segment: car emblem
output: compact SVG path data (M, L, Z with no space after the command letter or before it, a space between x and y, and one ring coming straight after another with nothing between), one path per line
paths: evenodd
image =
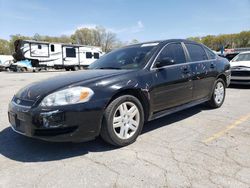
M21 103L21 100L17 99L16 103L17 101L17 104L19 104Z

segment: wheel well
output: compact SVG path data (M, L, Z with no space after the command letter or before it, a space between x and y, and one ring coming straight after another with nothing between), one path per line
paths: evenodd
M217 77L220 78L226 83L224 84L227 84L227 80L225 75L223 74L222 74Z
M147 121L149 116L149 102L147 98L143 92L138 89L128 89L121 91L117 93L111 98L106 106L106 107L115 99L123 95L130 95L135 97L141 102L144 112L144 114L145 118L144 116L145 121Z

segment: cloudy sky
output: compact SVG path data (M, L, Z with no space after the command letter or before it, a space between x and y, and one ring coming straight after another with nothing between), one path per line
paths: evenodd
M64 34L69 35L73 33L77 28L84 27L92 28L98 25L103 26L109 30L115 32L120 40L125 41L136 39L143 41L173 38L186 38L192 36L203 36L209 34L236 33L245 30L250 30L250 0L156 0L64 0L0 0L0 38L8 39L11 34L19 34L32 36L36 33L43 35L47 35L56 36Z

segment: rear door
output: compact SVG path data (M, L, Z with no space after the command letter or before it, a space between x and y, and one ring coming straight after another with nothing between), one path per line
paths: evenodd
M186 62L186 56L181 43L170 43L165 46L162 50L157 58L156 63L158 58L169 58L174 60L176 64L166 66L161 68L156 68L153 64L152 71L154 82L154 86L151 93L152 105L155 112L161 111L166 109L180 105L188 102L192 100L192 78L191 74L192 74L190 67Z
M216 71L216 59L215 61L216 56L211 52L207 49L202 46L202 45L194 43L189 43L185 42L185 46L187 50L189 58L189 62L193 73L193 82L194 86L193 93L193 100L201 99L209 97L214 83L216 79L217 74ZM208 52L205 51L208 50Z
M79 65L79 49L78 47L66 46L62 46L63 58L63 65L66 66L70 66Z

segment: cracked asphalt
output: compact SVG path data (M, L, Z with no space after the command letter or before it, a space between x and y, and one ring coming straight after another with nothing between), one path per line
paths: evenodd
M21 73L12 73L0 72L0 81L0 187L26 188L31 187L210 187L237 187L250 188L250 87L234 87L227 88L227 95L224 105L219 109L212 110L203 105L197 106L150 122L145 125L142 133L135 143L123 148L116 148L106 144L100 138L86 143L52 143L31 139L14 133L9 126L7 115L8 104L15 92L26 84L60 74L66 74L65 72Z

